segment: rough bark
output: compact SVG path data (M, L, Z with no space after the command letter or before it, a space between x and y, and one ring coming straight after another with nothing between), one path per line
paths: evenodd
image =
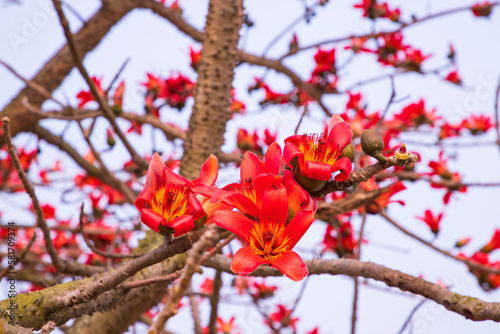
M242 23L242 0L212 0L209 5L199 69L199 76L194 95L194 105L183 147L184 154L181 160L180 173L189 179L195 178L199 172L203 163L210 154L217 154L224 141L223 137L226 125L231 116L229 111L233 76L238 54L237 49L240 28Z
M353 277L359 277L370 278L384 283L389 286L420 295L442 305L449 310L462 315L467 318L475 321L492 320L496 322L500 322L500 303L496 302L486 302L479 299L459 294L451 291L441 285L429 282L421 278L412 276L386 267L372 262L365 262L349 259L340 259L336 260L317 260L305 261L310 275L328 274L333 275L337 275L341 274ZM203 265L227 272L232 273L230 269L231 259L223 256L218 255L204 262ZM260 266L250 275L263 277L270 276L282 276L281 272L276 269L266 266Z

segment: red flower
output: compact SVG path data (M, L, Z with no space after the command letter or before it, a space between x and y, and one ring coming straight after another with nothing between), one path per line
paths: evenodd
M335 47L328 51L317 48L317 53L313 56L316 63L316 66L312 73L312 76L320 76L326 73L336 74L335 59Z
M166 167L163 161L156 152L152 157L148 171L145 187L135 201L135 205L141 213L141 221L156 232L169 233L173 228L175 238L190 231L195 227L194 221L205 216L204 210L192 191L190 182L183 177L176 174ZM203 179L202 174L199 179Z
M90 91L80 91L76 96L79 101L78 107L79 109L84 107L87 103L91 101L95 101L95 100ZM99 95L103 96L104 92L101 86L101 82L102 78L98 78L94 76L91 78L95 85L98 91Z
M445 78L445 80L450 82L454 84L461 85L461 80L458 74L458 71L456 70L454 70L448 74Z
M415 217L420 220L421 220L427 224L433 233L437 235L439 233L440 227L440 222L443 216L443 213L438 214L440 215L434 216L433 214L430 210L426 210L423 217Z
M270 286L266 284L265 279L263 279L261 283L255 282L254 281L253 286L256 290L251 293L252 298L256 299L256 300L260 299L264 299L272 297L274 293L278 288L277 286Z
M347 50L351 49L354 53L357 53L361 51L366 52L372 52L371 50L364 47L364 43L370 39L367 37L355 37L351 39L351 45L346 46L343 48Z
M291 250L307 230L314 220L314 213L310 210L300 210L287 225L289 207L287 189L282 185L271 184L264 191L257 194L258 201L261 202L261 207L255 213L255 206L249 205L248 210L244 204L239 207L243 213L228 211L219 211L215 213L214 222L218 225L238 235L247 245L239 250L234 256L231 265L231 270L237 274L244 276L249 274L262 264L267 264L279 270L294 281L301 281L308 273L307 268L298 254ZM255 217L250 219L247 215Z
M401 61L396 62L392 65L403 68L408 71L412 71L421 72L421 65L423 61L431 57L431 55L423 55L421 51L413 48L409 47L404 50L404 54L405 58Z
M496 249L500 248L500 229L496 229L491 239L479 252L488 253Z
M476 17L489 17L492 11L493 4L492 4L488 1L487 1L483 3L478 3L472 6L471 9L473 13Z
M446 139L444 138L449 138L459 136L462 129L462 124L458 124L454 125L449 123L445 123L441 125L439 134L438 135L439 140Z
M374 202L368 205L364 208L357 209L361 212L365 209L367 213L373 214L377 214L386 208L388 204L396 202L402 205L406 205L403 201L399 200L394 201L390 199L393 195L401 191L407 189L402 182L397 182L389 186L389 190L383 193L378 197L374 201ZM371 191L379 188L373 177L366 182L360 184L362 188L366 191Z
M199 62L201 58L201 49L198 51L194 51L194 50L190 45L189 50L189 52L191 60L191 67L196 71L198 67Z
M291 327L295 332L296 328L296 324L299 319L300 318L291 318L292 309L288 309L288 308L281 304L277 304L278 310L269 316L269 320L266 320L266 323L272 327L272 323L276 322L280 324L280 328L282 328Z
M277 175L279 171L282 159L281 150L277 143L273 143L268 149L266 153L265 162L261 162L256 155L250 152L246 152L242 160L240 171L241 179L241 183L233 183L224 187L222 191L211 191L203 190L207 188L195 187L195 191L203 194L206 196L213 194L211 202L218 203L220 202L240 210L254 217L258 217L263 204L262 202L265 189L272 185L276 186L281 185L285 187L288 197L288 202L291 212L288 221L301 210L306 209L316 211L317 203L315 199L310 197L308 192L299 185L295 180L292 172L285 170L283 176Z
M487 131L491 128L493 127L490 116L482 115L472 115L467 119L466 119L462 122L461 126L467 129L471 132L472 135L477 135L483 133Z
M331 120L328 129L328 133L307 135L308 134L291 136L285 139L284 158L290 168L293 169L292 160L297 157L298 165L301 175L306 176L312 179L326 181L331 179L333 172L341 171L335 178L336 181L342 181L347 179L352 169L351 161L347 157L339 158L343 150L351 141L353 134L348 123L346 123L339 115L334 115Z
M202 284L200 286L200 291L205 294L210 295L213 293L213 282L214 280L208 277L206 277Z

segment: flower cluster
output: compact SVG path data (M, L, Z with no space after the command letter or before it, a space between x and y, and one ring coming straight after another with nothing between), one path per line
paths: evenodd
M284 155L280 147L276 142L270 143L262 162L254 153L247 151L243 157L240 170L241 181L229 184L221 189L214 185L218 175L218 163L216 157L211 155L203 165L199 177L190 182L167 167L156 152L151 160L144 188L134 203L141 213L142 222L155 231L164 234L172 234L177 237L202 226L214 223L239 236L245 246L235 253L231 266L232 271L240 275L248 275L261 264L267 264L279 270L294 281L300 281L308 274L307 268L297 253L292 250L313 222L318 203L309 193L312 184L323 184L332 177L332 172L341 171L335 176L335 180L346 180L351 171L351 160L340 156L345 147L350 143L352 136L349 125L338 116L334 116L324 134L293 136L285 139ZM288 168L280 173L283 157Z

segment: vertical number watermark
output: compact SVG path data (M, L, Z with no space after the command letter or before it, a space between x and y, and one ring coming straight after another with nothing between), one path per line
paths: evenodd
M15 221L8 221L8 233L7 237L8 255L7 254L8 261L7 265L9 269L7 273L8 291L7 295L10 302L7 310L8 314L7 318L10 325L15 325L16 321L17 306L16 299L16 280L17 272L15 271L16 257L16 236Z

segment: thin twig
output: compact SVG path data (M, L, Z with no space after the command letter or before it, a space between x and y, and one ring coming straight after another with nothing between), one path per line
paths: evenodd
M165 282L171 282L180 277L181 273L182 273L183 269L182 269L172 273L164 276L154 277L142 280L136 281L125 282L119 285L118 288L121 288L126 290L144 286L147 285Z
M213 291L210 300L211 309L208 328L208 334L217 334L216 323L218 316L218 307L220 299L220 290L222 286L222 272L217 269L213 281Z
M413 309L408 316L400 331L399 330L398 334L403 334L404 331L408 325L411 321L412 318L417 311L427 300L428 299L424 299L418 303Z
M460 258L456 256L445 250L440 249L433 244L419 237L406 229L399 224L385 213L383 212L378 213L384 218L391 224L405 234L411 237L429 247L446 256L467 264L469 267L480 270L495 274L500 274L500 270L495 269L488 267L482 265L465 258Z
M116 81L124 70L126 66L130 60L130 58L127 58L119 69L118 71L111 81L108 87L105 91L105 96L108 96L109 92L113 86Z
M355 334L356 332L357 313L357 309L359 293L359 277L354 277L354 290L352 310L351 327L351 334ZM366 224L367 216L366 212L363 213L363 218L359 234L359 239L357 245L357 250L356 259L359 260L361 256L361 247L363 240L364 229Z
M83 202L80 208L79 229L80 234L82 235L88 247L95 253L106 258L115 259L140 258L138 257L140 257L144 255L145 254L118 254L107 252L97 249L87 237L85 233L83 228L84 226L83 221L85 217L84 210L84 205Z
M194 333L197 334L202 334L203 332L202 330L200 316L198 307L198 303L196 299L196 295L190 292L193 292L189 290L188 290L187 294L189 299L194 325Z
M7 145L9 155L20 179L21 179L24 188L30 197L37 217L37 226L42 229L44 236L45 246L54 266L58 272L63 272L64 266L58 256L50 235L50 231L41 208L33 186L29 180L24 170L18 157L10 136L10 129L9 125L10 121L8 117L4 117L2 120L2 124L3 136Z
M304 109L302 113L298 123L294 131L294 135L297 135L298 131L303 120L303 119L308 112L308 104L305 104L304 107Z
M89 87L91 94L104 112L104 115L112 126L117 135L123 143L135 163L143 169L148 169L149 165L147 161L141 157L137 153L123 133L116 122L114 114L108 104L100 94L95 84L84 67L72 33L69 27L69 24L62 9L60 0L53 0L53 3L60 20L60 22L67 40L67 42L72 54L77 68Z

